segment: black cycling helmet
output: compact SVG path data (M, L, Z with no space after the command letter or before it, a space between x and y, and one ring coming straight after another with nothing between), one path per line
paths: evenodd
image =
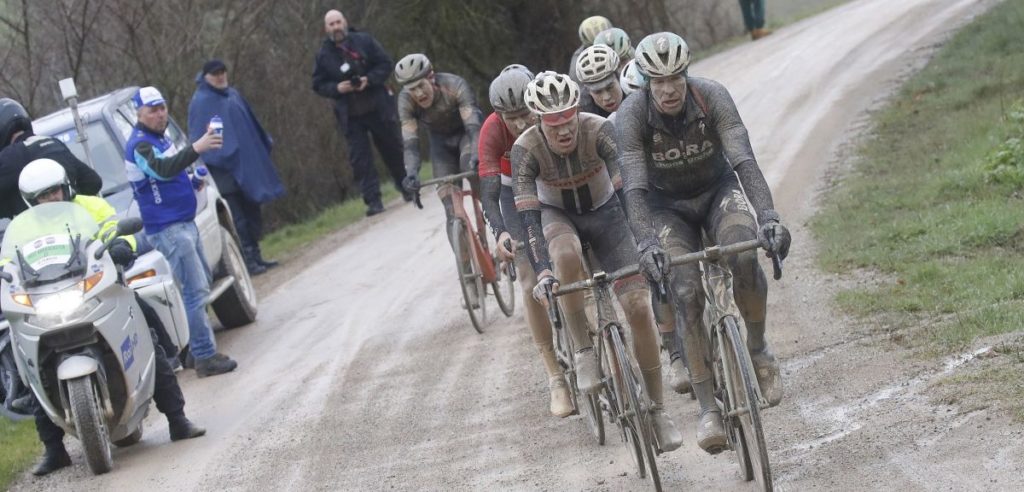
M24 107L18 102L9 98L2 98L0 101L0 149L4 148L10 144L12 136L20 131L32 132L31 119Z

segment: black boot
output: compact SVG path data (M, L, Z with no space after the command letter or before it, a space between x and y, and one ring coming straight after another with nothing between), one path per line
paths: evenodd
M71 460L62 442L58 442L54 444L46 444L44 454L41 459L31 471L32 475L43 476L57 470L71 465Z
M262 253L258 245L254 249L256 262L267 269L273 268L279 265L279 261L267 260L262 257Z
M197 426L186 418L184 414L173 416L168 416L170 437L171 441L176 441L195 438L205 435L206 431L204 428Z
M255 248L247 247L243 249L243 255L245 262L246 268L251 276L256 276L266 272L267 268L258 262L258 257Z

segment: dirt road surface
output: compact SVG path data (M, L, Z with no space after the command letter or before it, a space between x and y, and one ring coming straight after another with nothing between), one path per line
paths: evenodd
M75 466L41 479L24 476L14 490L299 490L450 489L645 490L651 483L637 478L625 449L613 439L603 448L592 443L579 417L562 420L548 416L546 382L520 311L514 318L497 320L483 336L475 334L460 306L452 258L441 227L442 209L431 196L424 212L405 205L337 234L265 280L258 324L218 334L222 350L238 359L241 369L230 375L198 380L190 370L180 374L191 418L210 429L206 438L170 444L165 420L153 411L142 444L115 453L115 471L101 477L90 476L77 443L68 438ZM989 3L976 0L860 0L783 29L769 37L696 63L690 74L718 79L732 91L785 220L795 232L795 243L784 281L771 283L769 336L783 364L787 395L782 405L763 414L778 488L783 490L832 489L1024 489L1022 433L999 416L932 403L926 394L930 381L965 364L970 357L934 363L910 357L829 309L829 298L842 282L813 268L814 245L804 226L837 146L849 136L859 118L939 41ZM695 446L695 402L672 393L666 404L688 440L682 449L658 458L665 488L752 490L754 485L740 481L732 453L708 457Z

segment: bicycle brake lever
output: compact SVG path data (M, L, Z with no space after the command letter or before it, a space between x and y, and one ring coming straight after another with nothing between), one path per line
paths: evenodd
M773 227L770 233L770 236L768 237L769 247L768 253L770 258L772 259L773 275L774 280L780 280L782 276L782 272L783 262L774 251L775 243L775 231Z
M517 271L515 266L514 259L506 262L507 268L507 273L513 282L517 280ZM504 245L508 251L512 251L512 242L510 239L505 241Z
M419 191L419 189L415 189L417 190L413 193L414 197L414 202L417 208L422 210L424 208L421 201Z
M549 319L551 319L553 327L557 329L562 329L562 321L555 302L555 297L550 283L545 285L545 294L548 301L547 307Z

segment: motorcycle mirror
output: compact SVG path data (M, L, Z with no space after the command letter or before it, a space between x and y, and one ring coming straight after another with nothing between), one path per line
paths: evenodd
M0 279L9 283L13 281L13 277L14 276L9 273L2 271L0 271Z
M143 223L141 219L137 217L130 217L122 219L118 222L116 231L118 236L122 236L131 235L140 232L143 228Z

